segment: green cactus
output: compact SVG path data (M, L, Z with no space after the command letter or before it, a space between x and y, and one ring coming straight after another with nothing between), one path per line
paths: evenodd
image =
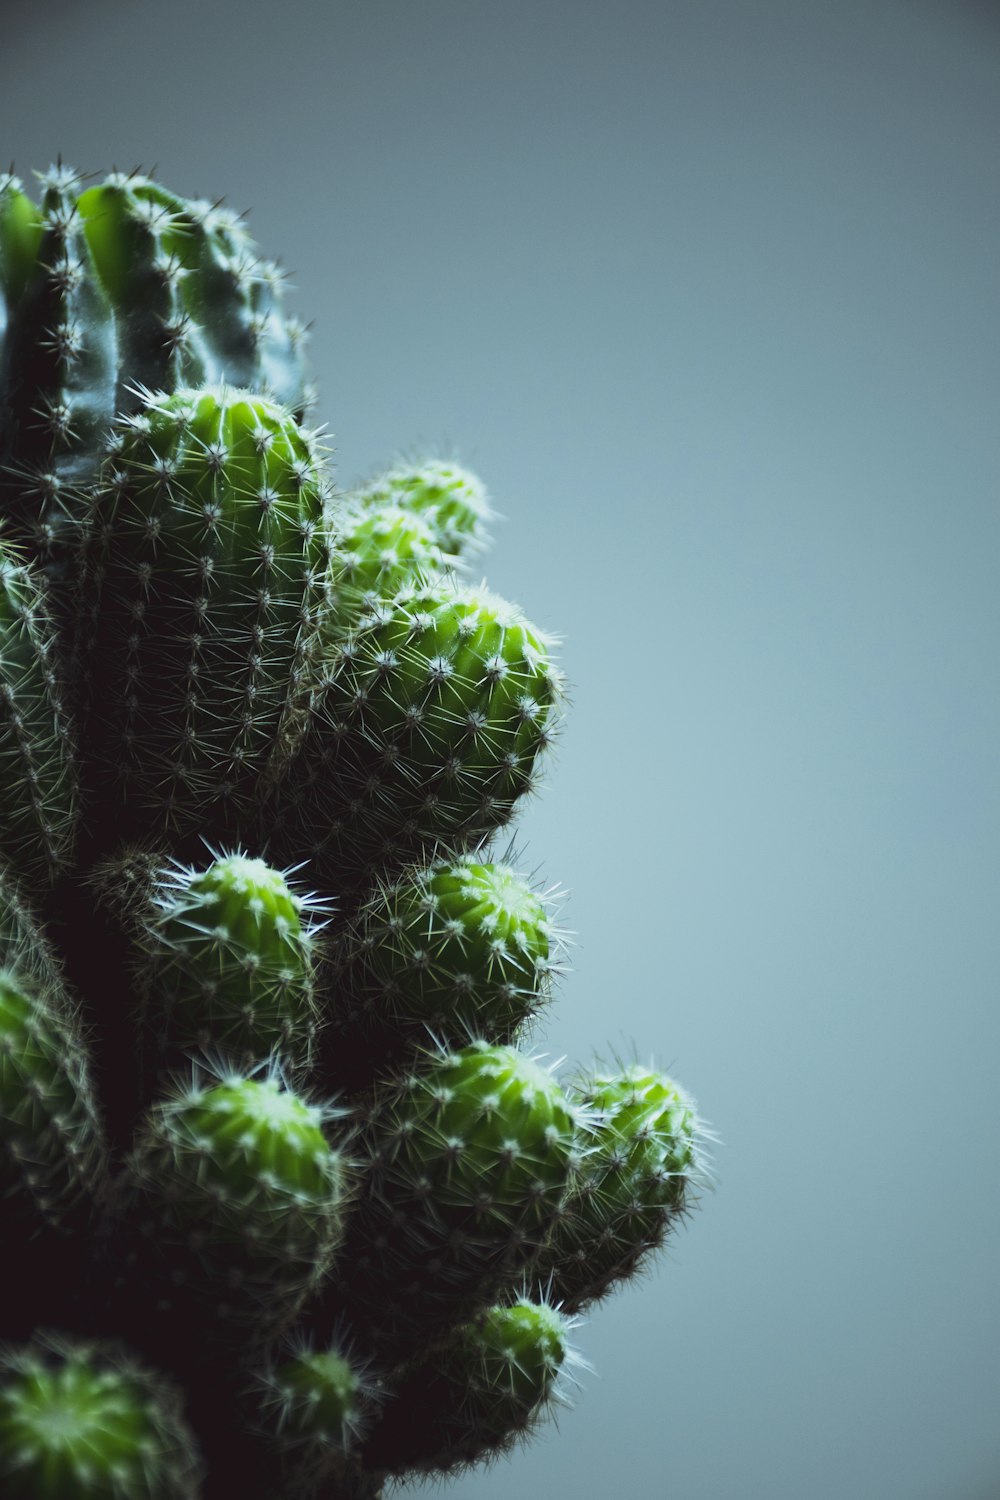
M160 1066L177 1063L176 1051L220 1047L238 1067L251 1067L258 1058L278 1053L287 1067L308 1074L319 1013L315 992L316 940L320 924L309 919L317 903L291 889L284 874L257 860L238 853L220 856L201 872L183 866L165 870L150 892L146 918L138 941L137 986L144 1000L140 1036L148 1041L155 1037Z
M375 1090L366 1121L367 1176L345 1249L343 1272L318 1316L358 1327L377 1345L409 1350L466 1318L523 1275L538 1255L581 1170L580 1132L584 1121L549 1072L517 1049L481 1042L429 1057L404 1078L390 1080Z
M535 786L537 758L551 741L562 700L562 677L550 657L550 641L513 605L485 589L471 590L444 579L399 593L364 616L347 639L336 639L323 657L323 673L313 699L312 724L273 807L264 812L283 849L308 850L312 867L336 889L356 890L384 870L436 849L461 851L489 837L510 820L516 802Z
M93 1211L107 1168L107 1153L90 1073L87 1046L78 1014L66 993L53 984L43 985L8 969L0 971L0 1189L6 1219L36 1229L42 1225L66 1235L80 1231Z
M115 1347L49 1337L0 1352L0 1484L5 1500L139 1500L197 1500L201 1492L201 1466L195 1441L183 1418L179 1393Z
M470 854L407 870L400 878L382 884L340 936L335 963L338 1003L328 1035L331 1071L343 1036L364 1035L369 1055L389 1054L400 1041L426 1041L428 1032L441 1044L459 1046L477 1036L498 1044L512 1042L549 999L552 977L559 969L561 938L550 917L550 904L507 864L484 862Z
M580 1177L540 1261L537 1272L562 1307L574 1312L605 1296L618 1282L634 1273L692 1205L694 1194L704 1174L704 1156L698 1142L704 1131L692 1100L675 1082L663 1074L636 1064L610 1072L596 1072L570 1093L589 1111L588 1151Z
M78 802L75 748L60 677L57 634L49 612L43 581L31 566L18 562L9 547L0 542L0 847L16 864L21 881L43 887L55 880L69 863L77 828Z
M561 1396L556 1381L565 1363L579 1359L567 1340L572 1324L554 1306L522 1296L509 1303L490 1307L474 1322L458 1327L429 1354L415 1359L394 1383L381 1420L369 1444L371 1456L385 1474L449 1473L505 1451L529 1434Z
M129 1216L144 1222L151 1279L178 1289L177 1297L223 1325L237 1324L249 1339L266 1341L283 1328L329 1273L343 1236L347 1173L344 1155L330 1143L324 1130L333 1112L283 1087L278 1075L250 1078L231 1072L209 1086L199 1079L154 1107L140 1131L119 1188Z
M150 399L141 415L121 420L87 521L91 540L82 591L94 638L80 650L103 719L94 728L92 755L97 762L96 796L116 819L139 833L167 830L179 835L201 824L209 807L227 827L249 804L271 758L290 751L306 721L306 682L328 579L327 498L319 448L283 407L245 391L215 388Z
M385 1486L490 1460L530 1434L564 1393L576 1314L638 1272L691 1208L705 1179L705 1131L687 1094L652 1066L592 1070L564 1088L527 1047L547 1011L565 948L552 901L496 845L536 782L566 699L551 640L497 594L462 580L494 514L481 481L452 461L400 461L338 501L318 431L305 430L301 330L282 313L278 281L232 216L121 173L89 186L56 167L37 207L12 176L0 177L0 1185L1 1197L0 1492L20 1500L382 1500Z
M477 476L455 463L443 459L412 463L399 462L355 494L365 508L375 513L401 508L421 517L429 527L435 543L447 554L467 558L483 550L488 543L488 526L494 515L485 487Z
M116 415L140 409L143 389L160 392L221 381L258 390L303 412L309 395L302 362L304 329L282 311L281 276L275 264L261 260L241 221L215 204L181 198L139 174L114 174L90 188L70 168L58 166L41 175L42 201L37 208L12 174L0 175L0 502L17 530L52 575L61 579L71 567L88 486L95 479L105 433Z

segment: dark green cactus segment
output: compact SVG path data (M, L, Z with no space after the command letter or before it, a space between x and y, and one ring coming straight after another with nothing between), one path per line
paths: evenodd
M113 801L129 797L129 814L151 831L201 827L209 807L237 823L272 756L288 753L306 721L308 683L320 614L328 586L328 496L318 444L284 408L248 392L217 388L151 398L142 414L119 423L115 448L96 496L91 523L95 538L85 589L97 619L91 657L92 701L101 707L94 748L103 776L102 795Z
M580 1086L578 1096L591 1115L590 1147L580 1179L538 1264L537 1275L566 1310L575 1311L598 1299L637 1269L690 1207L692 1192L702 1175L698 1143L703 1132L692 1100L675 1082L662 1073L634 1065L616 1072L595 1074Z
M481 862L472 855L409 870L395 882L385 884L364 906L341 942L337 965L335 1029L341 1020L374 1036L430 1033L446 1045L460 1045L477 1035L497 1044L511 1042L525 1021L545 1004L558 963L559 941L546 900L507 864Z
M0 543L0 852L15 865L23 881L38 886L52 881L69 861L77 826L77 782L71 730L58 670L56 629L49 612L42 581L33 569L15 561L9 550Z
M100 278L115 309L122 331L122 374L118 397L121 410L136 410L135 386L170 392L180 386L225 382L253 389L302 413L306 386L301 361L302 329L281 315L280 272L261 259L241 220L217 205L186 200L138 174L115 174L80 195L79 207Z
M78 179L66 168L53 168L43 179L40 231L34 263L28 270L28 256L35 229L20 198L8 192L8 208L0 228L6 243L0 258L10 266L9 324L0 349L0 501L19 538L26 540L36 558L58 577L75 542L83 508L81 489L94 470L94 456L114 414L118 348L113 312L95 271L76 197Z
M396 464L358 493L360 503L375 512L396 508L402 508L421 517L429 528L434 541L446 554L467 556L483 550L488 542L487 528L494 515L484 484L475 474L450 461L429 460L424 462Z
M369 1177L345 1253L339 1306L326 1308L364 1325L370 1336L405 1350L471 1316L534 1261L579 1172L581 1118L550 1073L522 1053L481 1042L430 1059L402 1083L390 1082L377 1091L368 1118Z
M315 991L315 954L318 923L309 921L316 902L291 890L284 874L259 860L238 853L221 856L202 872L181 866L161 876L140 944L139 982L147 998L147 1026L161 1023L164 1047L183 1049L218 1047L241 1068L277 1052L290 1068L308 1068L318 1019Z
M333 1112L282 1086L279 1076L244 1077L234 1073L208 1087L195 1083L152 1110L130 1158L120 1207L142 1218L148 1238L148 1259L164 1282L220 1323L242 1329L246 1338L271 1338L317 1289L331 1268L343 1235L348 1170L343 1153L329 1144L325 1131Z
M55 950L19 882L10 869L0 861L0 969L16 972L37 987L58 988L61 982L60 963Z
M561 678L550 658L550 642L512 605L485 590L460 589L443 580L423 588L405 591L371 612L347 638L329 650L325 676L314 698L313 724L284 792L285 835L298 851L307 850L319 874L345 888L430 851L460 851L488 837L509 820L517 800L534 787L537 757L551 740L561 699Z
M8 969L0 971L0 1180L5 1222L29 1231L44 1224L58 1233L72 1234L87 1222L105 1177L108 1159L91 1079L87 1050L77 1014L63 991L36 983Z
M139 174L117 174L81 191L81 178L61 165L41 176L43 204L37 209L11 174L0 177L0 501L51 577L62 580L74 563L87 488L97 476L104 436L116 414L139 411L145 390L172 391L180 386L223 382L255 390L303 415L311 391L302 365L306 330L283 313L281 273L272 262L262 261L242 222L217 205L182 198Z
M570 1351L568 1320L552 1306L520 1297L511 1304L494 1305L474 1321L457 1328L427 1356L415 1360L392 1391L381 1422L366 1446L364 1458L370 1466L386 1474L450 1472L511 1449L515 1442L529 1435L560 1395L556 1382Z
M201 1491L201 1462L194 1439L185 1422L178 1393L159 1376L155 1376L113 1346L49 1338L18 1348L7 1347L0 1354L0 1484L5 1500L177 1500L196 1500Z
M282 1476L282 1492L301 1497L341 1492L336 1484L346 1479L354 1466L354 1456L378 1409L379 1395L368 1364L341 1338L322 1344L300 1336L270 1359L256 1378L247 1405L252 1409L251 1428L275 1456Z

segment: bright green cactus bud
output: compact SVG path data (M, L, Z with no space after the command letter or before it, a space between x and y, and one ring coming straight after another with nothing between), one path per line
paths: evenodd
M174 1389L112 1346L37 1339L23 1348L6 1348L0 1355L0 1488L6 1500L196 1500L201 1491L201 1462L193 1437L183 1420L180 1399Z
M550 741L561 700L561 678L550 658L550 641L514 606L485 590L460 589L445 580L402 594L371 612L328 656L324 677L314 697L313 723L276 805L264 813L281 844L309 854L319 874L344 891L429 850L461 850L490 835L509 820L516 801L534 786L537 758Z
M399 462L357 493L358 501L373 510L400 507L422 517L430 528L435 542L446 553L454 555L476 553L488 544L487 528L494 515L484 485L476 475L452 462L444 460L430 460L420 463Z
M63 990L33 981L7 969L0 972L0 1189L6 1226L28 1236L44 1224L61 1234L71 1235L86 1226L107 1169L107 1154L90 1074L89 1060L78 1016Z
M594 1074L574 1092L590 1114L589 1146L582 1173L537 1267L538 1277L564 1309L575 1311L600 1298L630 1274L657 1248L690 1205L692 1190L703 1174L697 1145L703 1133L692 1099L669 1077L636 1064L616 1072Z
M474 1321L456 1329L428 1355L415 1359L391 1390L382 1420L364 1448L368 1465L387 1474L449 1472L503 1452L528 1435L559 1396L557 1378L568 1357L576 1358L567 1341L571 1323L552 1306L520 1297L511 1304L495 1305Z
M338 514L336 543L331 560L331 600L324 627L324 640L331 647L341 634L357 625L361 617L373 607L397 594L401 589L449 567L455 559L441 547L429 522L421 515L396 506L374 508L356 504Z
M95 758L110 817L138 823L140 832L170 829L183 833L202 826L209 810L225 824L249 804L271 756L288 752L305 720L310 668L320 610L328 589L327 490L317 441L302 431L287 410L249 392L218 388L150 398L142 414L120 421L90 519L93 536L84 591L96 631L93 645L80 649L91 675Z
M336 1050L338 1031L355 1028L388 1045L393 1036L432 1036L446 1045L460 1045L477 1036L495 1043L509 1043L530 1016L535 1015L548 998L552 973L558 970L559 937L551 921L549 903L510 867L467 855L406 871L397 881L384 884L362 908L342 938L335 962L336 1005L329 1045Z
M369 1329L372 1336L403 1350L468 1317L534 1261L579 1172L581 1118L550 1073L515 1049L480 1042L432 1057L402 1081L390 1081L376 1091L368 1116L369 1176L345 1252L340 1284L327 1299L326 1316L343 1316Z
M237 853L220 856L204 871L179 866L162 874L141 939L137 976L145 999L144 1031L158 1030L161 1057L177 1050L218 1047L238 1069L246 1068L276 1052L291 1069L309 1067L318 1014L315 992L315 949L318 924L308 919L317 906L313 898L292 891L284 874L259 860Z
M246 1077L233 1073L209 1087L196 1083L151 1110L129 1162L119 1210L143 1219L152 1273L222 1325L239 1327L247 1338L265 1340L273 1336L318 1287L331 1268L343 1234L347 1168L343 1156L328 1141L324 1130L334 1113L283 1087L278 1076Z
M74 746L58 668L56 631L48 609L42 581L33 568L17 562L8 548L0 544L0 853L15 866L21 879L38 887L54 880L69 861L77 828L78 810Z
M169 393L180 386L224 382L250 388L290 405L301 417L307 397L302 360L304 328L282 314L280 271L262 260L240 220L217 205L183 199L138 174L115 174L81 192L81 180L69 168L57 167L41 175L42 205L36 209L13 176L0 176L0 493L17 529L52 575L61 577L74 557L87 488L96 477L104 436L116 414L138 410L142 388Z

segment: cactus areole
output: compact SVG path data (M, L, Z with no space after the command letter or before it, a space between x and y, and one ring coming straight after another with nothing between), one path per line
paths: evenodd
M547 770L566 704L555 639L470 573L494 514L482 481L450 458L396 458L350 493L335 490L303 360L304 326L285 313L281 274L228 209L173 192L137 172L90 181L59 165L40 175L37 198L11 173L0 177L0 1253L0 1494L19 1500L376 1500L385 1488L490 1462L532 1434L574 1384L579 1315L642 1269L692 1207L707 1173L702 1130L691 1097L650 1063L587 1064L560 1080L539 1046L567 953L553 893L520 868L510 829Z

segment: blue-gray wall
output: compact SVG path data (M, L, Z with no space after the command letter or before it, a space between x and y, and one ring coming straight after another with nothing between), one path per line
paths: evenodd
M5 1L0 19L0 158L27 174L59 154L87 172L143 164L175 188L251 208L255 237L293 269L345 485L403 447L443 447L480 469L507 519L487 564L491 583L564 638L574 708L542 793L520 822L524 861L567 885L578 948L546 1037L552 1051L581 1061L608 1044L636 1047L684 1080L721 1136L717 1188L654 1275L600 1309L578 1339L599 1374L584 1377L575 1408L525 1454L447 1490L459 1500L601 1500L617 1494L724 1500L987 1500L1000 1495L1000 1067L997 772L1000 417L1000 10L944 0L351 0Z

